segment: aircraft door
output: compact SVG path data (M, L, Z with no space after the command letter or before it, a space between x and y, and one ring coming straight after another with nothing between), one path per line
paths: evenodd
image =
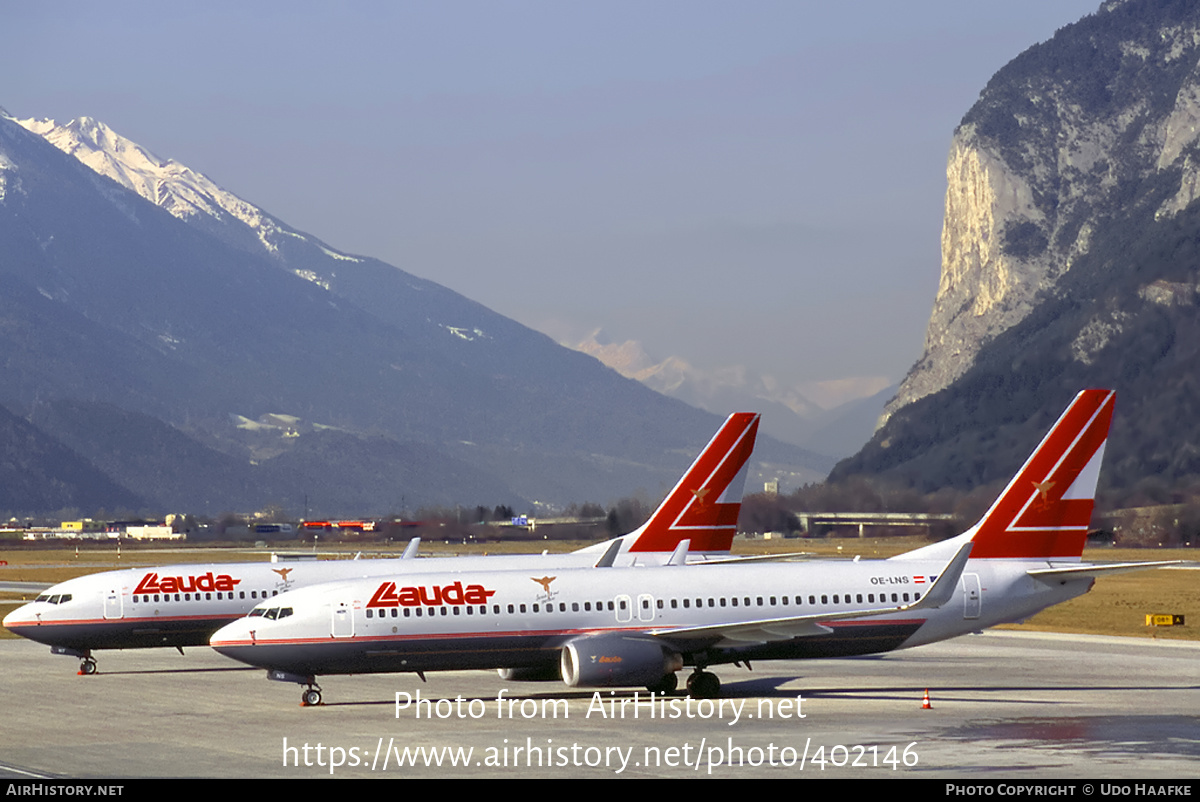
M633 616L632 601L630 597L622 594L615 597L615 614L617 622L624 623L631 621Z
M119 590L110 590L105 597L103 615L104 619L119 619L123 617L123 609L122 598Z
M964 619L975 619L980 617L981 611L981 586L978 574L963 573L962 578L964 593Z
M354 624L353 611L350 604L345 602L337 602L332 609L332 614L331 633L334 638L354 637Z
M653 621L655 617L654 600L652 596L648 594L639 594L637 601L637 616L640 621Z

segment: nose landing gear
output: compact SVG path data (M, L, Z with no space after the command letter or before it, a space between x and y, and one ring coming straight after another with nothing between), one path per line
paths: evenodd
M317 706L321 704L322 697L320 687L314 684L312 684L302 692L302 699L301 706Z

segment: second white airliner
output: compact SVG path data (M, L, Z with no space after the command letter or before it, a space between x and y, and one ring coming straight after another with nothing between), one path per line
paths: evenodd
M1026 617L1088 591L1098 573L1144 567L1150 564L1083 564L1081 559L1114 402L1113 392L1089 389L1079 394L982 519L961 536L886 560L685 566L679 550L671 565L620 570L480 571L337 582L280 595L212 635L211 645L222 654L268 670L268 678L302 683L306 705L321 701L317 675L509 667L545 671L557 667L568 686L645 686L664 693L675 689L677 671L693 666L687 685L693 696L714 697L721 685L708 666L761 660L849 656L914 647Z

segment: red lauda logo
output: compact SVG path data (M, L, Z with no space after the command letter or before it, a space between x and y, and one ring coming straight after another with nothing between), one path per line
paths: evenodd
M453 584L439 587L403 587L398 590L395 582L383 582L367 604L367 608L404 606L409 607L419 606L462 605L484 604L496 592L487 590L481 585L470 585L464 588L461 582L457 581Z
M210 572L199 576L177 577L164 577L160 579L157 573L146 574L133 592L135 594L188 592L201 591L232 591L242 580L224 574L215 576Z

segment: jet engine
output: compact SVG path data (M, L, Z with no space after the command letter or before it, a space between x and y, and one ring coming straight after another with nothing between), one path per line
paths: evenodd
M617 635L597 635L573 639L565 644L561 653L561 672L563 680L571 687L656 686L666 677L683 668L683 658L654 638Z

